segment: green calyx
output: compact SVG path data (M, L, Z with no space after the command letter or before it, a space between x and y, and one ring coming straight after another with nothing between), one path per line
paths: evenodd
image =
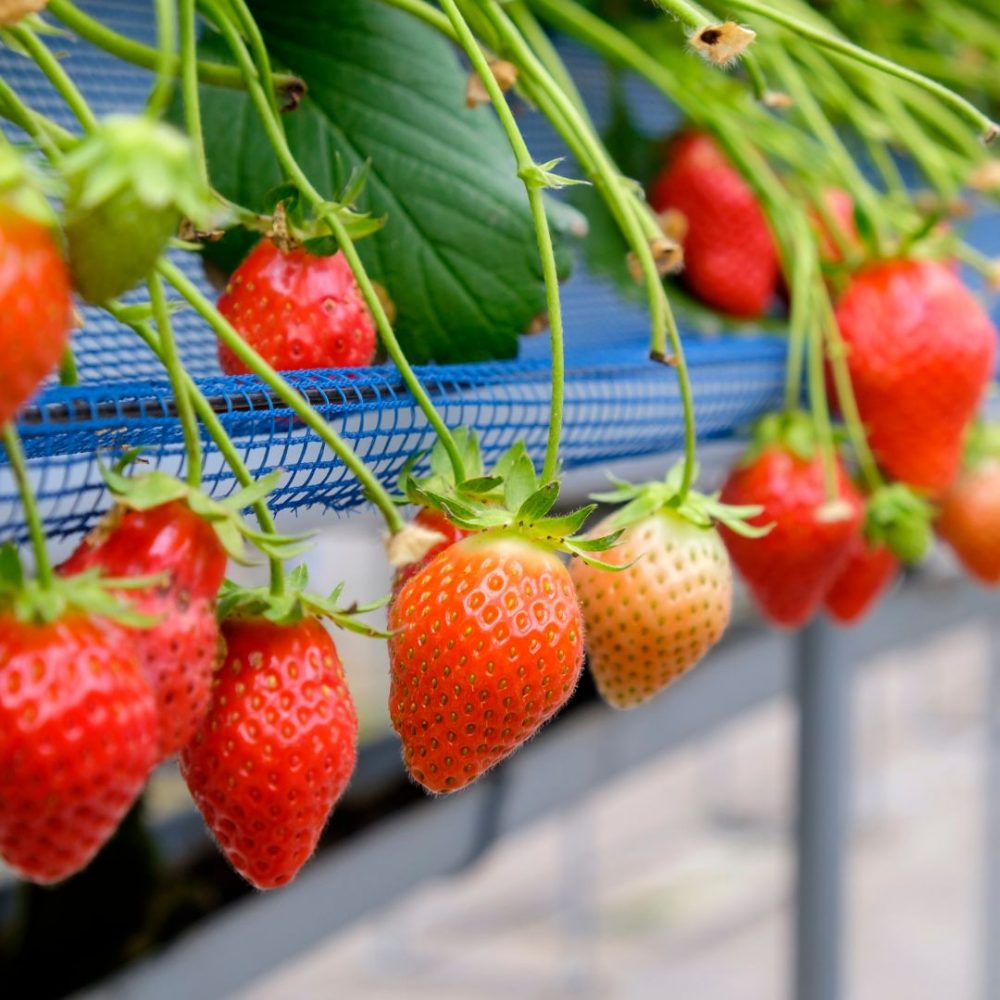
M621 569L602 562L591 554L612 549L620 536L620 530L596 539L584 537L580 534L597 505L591 504L561 516L549 516L559 497L560 485L558 480L542 484L523 443L517 443L502 456L490 474L485 473L478 444L472 432L462 429L454 434L468 478L456 483L445 448L439 442L430 453L430 475L420 478L413 475L413 467L424 455L416 455L407 464L401 476L402 501L440 511L453 523L470 532L507 530L546 548L576 556L591 565L611 569Z
M804 461L811 461L817 453L818 442L814 420L809 413L799 410L768 414L762 417L754 424L750 434L749 444L743 458L743 465L751 465L763 451L773 447L779 447L785 449Z
M306 537L272 534L254 529L242 518L242 512L267 497L280 481L281 473L277 470L222 500L211 498L201 491L161 471L154 471L131 477L122 474L122 467L136 458L136 452L130 452L112 469L102 468L102 474L112 494L119 503L134 510L143 511L174 501L183 501L197 515L213 528L221 544L229 556L241 564L252 565L255 561L248 557L245 542L249 542L268 558L287 560L307 550Z
M967 470L973 470L987 461L1000 459L1000 425L977 421L969 431L966 438L963 459L963 467Z
M63 160L63 175L66 182L65 228L75 289L87 302L102 304L120 296L149 275L177 230L183 215L205 229L214 211L213 196L200 177L190 141L174 128L142 117L117 116L106 119L97 131L85 137Z
M85 137L63 160L63 174L69 186L72 211L91 211L124 192L133 192L140 203L151 210L173 209L199 224L206 223L216 207L213 196L201 180L189 139L171 126L140 116L118 116L106 117L98 130Z
M749 519L760 515L764 508L758 505L730 505L720 502L719 493L703 494L690 490L682 498L683 464L678 462L668 473L663 481L654 481L639 485L612 478L615 489L605 493L591 495L593 499L602 503L623 504L611 519L611 526L620 531L662 511L667 511L686 520L697 527L709 530L717 524L723 524L734 532L748 538L759 538L769 533L773 525L759 526L750 524Z
M167 578L160 576L121 578L104 577L97 568L68 577L56 577L44 586L37 580L27 577L16 547L11 544L0 545L0 608L9 609L22 622L49 623L60 619L69 612L76 611L110 620L129 627L147 628L156 624L155 618L134 611L128 601L121 596L120 591L139 590L165 583Z
M893 483L879 488L870 495L867 501L864 528L865 537L871 544L887 546L899 560L908 564L918 563L926 554L933 539L932 522L936 508L910 488L900 483Z
M317 256L331 256L341 248L330 231L329 218L335 216L351 239L356 242L379 231L385 224L386 218L359 211L355 206L367 183L371 170L371 161L367 162L353 169L345 185L333 200L314 206L304 198L297 185L291 182L282 183L267 194L266 203L271 215L255 213L241 206L231 205L235 220L242 228L268 236L285 249L301 245Z
M370 613L384 606L389 598L361 606L356 604L344 607L339 604L344 585L340 583L328 597L322 597L308 592L308 570L301 564L288 575L283 592L279 595L272 594L267 588L245 589L226 580L220 592L217 609L220 620L236 617L247 618L262 618L279 625L293 625L308 617L324 618L342 629L373 638L388 638L389 634L359 621L358 616Z

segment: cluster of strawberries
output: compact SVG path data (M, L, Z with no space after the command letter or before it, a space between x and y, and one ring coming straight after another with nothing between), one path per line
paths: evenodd
M890 486L873 494L860 490L837 457L835 504L807 422L770 416L757 427L751 447L722 490L724 501L762 506L759 522L775 526L765 539L751 541L723 530L729 551L769 621L788 627L801 626L822 606L841 623L857 621L886 590L900 569L900 557L915 562L927 547L920 535L915 495L924 499L927 518L936 516L936 528L975 577L986 584L1000 584L1000 454L992 432L970 428L996 367L997 333L987 314L962 282L953 261L905 256L861 263L847 274L836 301L836 317L858 410L872 451L884 473L916 494ZM678 219L684 248L684 282L702 301L725 313L748 318L760 317L783 288L778 252L764 213L752 189L707 134L686 131L671 144L669 161L652 186L650 196L654 208ZM862 250L851 197L832 188L824 193L824 211L815 216L823 262L835 265L843 261L843 247ZM910 505L910 537L901 537L892 504Z
M449 793L468 785L537 732L571 698L586 656L603 697L618 709L639 706L692 667L718 641L728 624L732 600L731 556L771 622L800 626L823 606L842 622L856 620L888 586L903 560L919 559L929 540L931 519L979 579L1000 584L1000 453L994 432L969 430L995 362L996 330L947 262L904 259L867 264L852 275L835 308L857 403L873 452L893 482L865 496L837 456L825 463L805 414L770 415L759 422L749 451L717 495L695 493L680 466L656 484L618 484L601 499L617 508L590 533L579 534L594 507L552 516L559 484L540 482L522 446L517 446L487 475L471 446L464 480L448 478L445 458L432 456L430 477L404 474L403 490L420 511L394 544L397 570L389 611L390 713L410 776L433 793ZM285 885L308 859L355 766L358 721L335 645L321 618L351 627L334 603L307 595L300 576L280 599L235 589L223 581L241 501L225 506L171 480L130 488L119 475L116 507L41 590L25 580L15 557L0 560L0 857L30 880L57 882L88 864L140 793L153 767L173 754L207 823L234 868L260 889ZM277 369L370 363L376 345L373 324L343 256L320 257L264 239L234 274L218 305L242 336ZM0 424L9 421L58 361L67 344L74 283L49 227L0 202L0 347L12 375L0 405ZM734 287L775 254L765 225L741 227L754 249L743 264L731 248L715 260L697 206L716 212L722 195L692 201L700 179L730 168L699 137L683 147L697 162L670 196L686 221L687 280L701 293L717 281ZM764 307L765 297L744 291L737 302L715 303L747 314ZM222 351L225 370L242 371L238 357ZM777 268L760 269L774 294Z

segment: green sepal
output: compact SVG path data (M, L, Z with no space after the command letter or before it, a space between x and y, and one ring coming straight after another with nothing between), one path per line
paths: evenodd
M456 484L449 456L441 444L436 444L429 457L430 474L421 478L413 474L416 466L427 454L411 456L401 474L401 490L407 502L442 512L452 523L470 533L506 529L547 548L572 554L579 554L574 546L592 543L579 535L595 506L590 506L555 517L548 516L558 501L560 486L557 481L542 483L523 442L517 442L499 458L490 474L485 473L477 440L473 433L463 428L455 432L455 439L464 460L467 478Z
M136 476L125 476L121 470L136 459L138 451L129 451L111 469L101 465L101 473L110 491L119 503L134 510L144 511L174 501L184 501L194 513L211 525L224 549L231 558L244 565L253 565L256 561L248 556L245 542L249 542L265 556L284 561L304 552L308 536L268 533L250 527L243 518L243 512L256 503L265 500L281 480L282 471L276 470L221 500L210 497L202 491L162 471L155 470Z
M774 446L785 448L803 461L809 461L815 456L818 444L816 435L815 424L810 414L804 411L797 410L766 414L756 421L751 430L749 444L741 462L746 466L752 464L763 451Z
M931 545L933 538L932 524L936 511L933 505L904 484L894 483L877 488L867 499L863 530L866 538L872 545L886 545L898 559L907 564L917 563L925 556Z
M36 579L27 577L17 548L10 543L0 546L0 607L10 608L18 619L28 622L54 622L70 612L77 611L109 620L127 627L148 628L157 624L160 619L134 611L128 600L121 595L120 591L139 590L166 584L168 579L163 575L128 578L105 577L96 567L71 576L57 576L44 586Z
M91 211L125 191L133 192L143 205L155 211L171 208L206 228L216 208L216 200L201 178L191 142L185 135L173 127L140 115L113 115L104 119L97 130L84 138L63 160L62 172L70 188L70 211Z
M635 485L619 479L611 479L616 489L591 497L600 502L624 505L612 515L610 523L613 528L622 530L662 511L668 511L701 528L710 529L721 523L734 532L748 538L764 537L774 525L759 526L750 524L749 519L759 516L764 508L757 505L738 506L721 503L719 493L705 494L690 490L682 499L681 492L684 469L683 463L678 463L667 474L664 480ZM697 466L694 471L697 477Z
M308 616L324 618L344 630L374 638L389 638L389 634L359 621L358 616L370 613L386 606L389 597L364 605L341 606L340 600L345 584L338 585L331 594L325 597L308 592L308 571L305 565L299 565L287 575L283 592L279 595L272 594L268 587L242 588L227 580L221 588L217 606L217 614L221 620L232 617L262 618L277 625L294 625Z

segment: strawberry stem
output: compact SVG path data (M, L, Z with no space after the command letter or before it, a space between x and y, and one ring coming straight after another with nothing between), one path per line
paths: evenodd
M216 445L240 486L245 487L253 485L254 479L218 416L195 382L186 371L181 370L180 381L183 394L189 398L206 431ZM105 308L113 316L133 329L166 365L162 339L145 323L130 320L122 305L110 302ZM285 591L285 575L282 560L276 557L269 557L270 575L270 590L273 596L282 596ZM270 535L276 534L276 525L272 514L264 500L259 500L251 505L262 531Z
M32 59L78 120L86 132L93 131L97 126L97 121L85 99L49 48L37 36L32 30L22 24L6 29Z
M341 461L361 483L368 497L380 510L391 533L395 534L404 527L404 521L392 498L367 466L308 402L246 342L186 275L168 259L161 259L158 269L161 274L211 327L222 342L259 378L274 391L297 416L332 449Z
M617 169L589 122L579 111L572 98L563 92L497 2L490 0L483 9L512 58L527 77L528 93L565 140L587 174L600 189L640 265L647 290L653 322L651 353L655 360L666 361L670 352L670 362L676 369L684 416L685 460L680 495L683 500L692 485L695 473L697 439L692 390L681 338L650 245L650 240L662 236L659 226Z
M170 102L174 89L176 78L175 64L176 56L177 30L176 9L173 0L155 0L155 10L157 29L158 54L155 84L147 102L146 113L151 119L158 119L164 112Z
M49 0L47 11L69 29L72 33L125 62L150 70L157 70L160 56L156 49L120 34L86 14L68 0ZM198 79L204 84L238 90L245 89L245 78L237 67L206 61L197 61ZM302 90L303 84L299 78L290 74L274 74L274 87L279 94ZM170 69L173 74L180 73L180 59L176 57L171 60Z
M168 307L160 275L154 272L147 281L154 316L159 334L160 349L159 354L168 374L173 390L184 439L187 465L187 483L196 488L201 485L203 464L200 431L190 398L183 384L183 368L178 354Z
M441 5L454 28L460 44L485 87L514 153L518 172L523 181L532 215L545 284L551 344L551 389L549 430L542 476L543 483L556 480L559 469L559 448L562 430L565 370L564 335L557 265L541 186L530 179L536 166L505 97L477 41L453 0L441 0Z
M228 16L214 0L200 0L200 6L222 33L246 79L247 90L278 160L288 179L293 182L313 208L318 218L327 225L348 262L378 329L382 342L414 398L445 447L457 480L464 480L465 472L461 455L451 431L438 412L403 353L387 315L344 224L313 185L296 160L289 147L280 116L274 113L243 40Z
M207 188L210 184L203 131L198 73L197 48L198 31L197 26L196 0L179 0L178 8L180 21L180 74L186 130L194 149L199 175Z
M17 484L35 558L35 569L39 585L44 591L53 585L54 576L47 550L43 524L39 513L35 496L29 481L26 462L21 442L14 423L10 422L3 427L2 438L12 472Z

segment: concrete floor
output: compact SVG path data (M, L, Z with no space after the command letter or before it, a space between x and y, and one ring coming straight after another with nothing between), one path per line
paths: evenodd
M773 1000L788 995L790 866L789 811L794 716L790 705L779 702L751 715L711 740L658 760L603 790L577 809L502 842L478 867L460 877L429 884L388 911L337 937L238 995L238 1000L424 1000L586 997L633 1000L692 995L709 1000ZM982 830L981 805L987 665L985 636L973 629L946 634L914 658L887 657L857 688L856 811L849 889L849 1000L957 1000L979 996Z

